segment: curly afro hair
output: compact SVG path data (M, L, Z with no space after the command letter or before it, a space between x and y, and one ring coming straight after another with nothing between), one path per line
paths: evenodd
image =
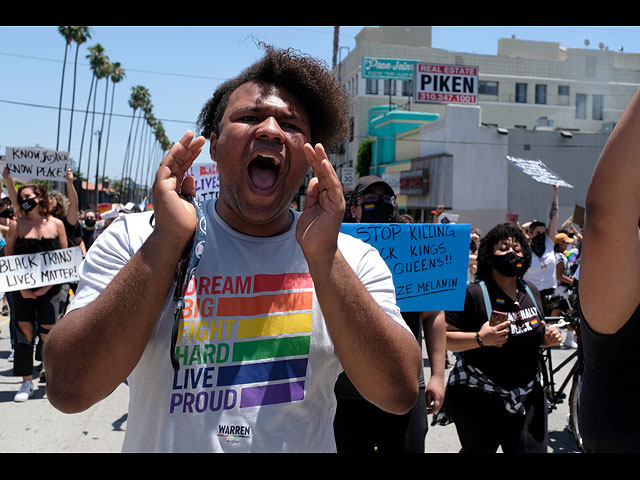
M219 134L219 125L231 95L241 85L249 82L266 83L287 89L303 103L309 115L311 127L311 144L320 143L328 150L337 146L347 138L349 132L348 119L348 96L346 91L323 63L316 59L291 49L277 49L268 45L260 44L265 50L264 57L246 69L239 75L222 83L216 90L211 98L204 106L198 118L197 125L204 137L209 140L211 133Z
M492 271L491 258L493 255L494 246L501 241L505 239L512 238L520 244L522 250L524 267L519 275L519 279L524 275L531 265L531 261L532 251L529 242L520 228L510 223L503 223L495 226L481 239L478 251L477 264L477 278L480 280L486 280L492 276Z

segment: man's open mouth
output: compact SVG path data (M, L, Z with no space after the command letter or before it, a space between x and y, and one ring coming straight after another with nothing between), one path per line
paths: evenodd
M276 184L280 173L281 163L279 159L275 157L267 155L257 155L248 165L249 180L257 192L269 192Z

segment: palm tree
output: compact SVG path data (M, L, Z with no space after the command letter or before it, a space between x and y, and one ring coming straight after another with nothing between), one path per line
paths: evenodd
M163 156L163 152L167 150L165 146L168 142L163 124L159 119L153 126L153 131L156 142L155 145L157 152L155 155ZM151 182L151 174L152 172L151 167L154 162L154 155L150 155L147 160L146 171L143 178L145 186L145 196L149 196L149 185Z
M114 101L115 88L116 84L123 80L125 76L124 70L119 62L114 62L112 65L112 69L110 78L113 84L112 92L111 97L111 103L109 116L108 131L106 140L105 145L105 152L104 156L102 177L105 178L106 167L107 161L107 156L110 133L111 123Z
M80 151L78 166L78 171L81 170L85 131L86 131L86 126L91 98L95 83L97 89L97 75L100 69L106 60L106 56L104 54L104 49L99 43L94 46L88 48L90 54L86 56L90 62L90 67L92 71L92 76L89 93L85 115ZM88 174L86 178L90 178ZM95 104L95 98L94 100L94 106ZM91 153L89 152L89 157ZM95 105L94 110L95 112Z
M141 140L138 146L138 160L137 164L135 177L132 177L133 169L133 155L131 156L131 160L129 164L129 169L128 176L134 180L133 189L131 195L135 195L135 191L137 178L140 162L141 154L144 143L144 138L146 131L145 126L143 123L141 134ZM150 98L147 98L145 103L141 107L141 116L139 119L140 121L143 117L148 125L149 118L153 116L152 115L153 106L150 101ZM137 134L134 140L134 149L135 147L135 139L137 139Z
M95 204L99 204L98 186L99 176L100 158L102 139L104 132L104 123L106 115L106 111L108 95L108 87L109 85L108 76L109 78L113 69L113 64L107 60L100 70L99 74L99 78L106 78L105 85L104 104L103 108L102 121L99 133L96 164L95 187Z
M102 53L102 54L95 58L93 66L94 70L94 75L96 80L93 101L90 142L89 143L89 149L87 161L87 178L90 179L91 157L94 136L98 134L98 146L101 142L102 132L101 130L97 131L94 128L95 117L97 109L96 108L96 103L98 95L98 85L100 80L108 76L109 60L107 56ZM97 183L94 188L97 192ZM105 98L105 104L106 102L106 96Z
M73 90L72 95L72 101L70 123L69 132L68 147L67 151L71 152L71 147L72 129L74 112L77 71L77 64L80 45L91 38L88 26L72 26L71 29L73 37L73 40L76 44L76 50L74 64Z
M149 104L150 104L150 94L147 88L140 86L135 86L131 88L132 92L129 101L129 106L133 109L132 120L130 127L129 136L125 152L124 160L121 175L121 181L124 182L125 173L127 170L128 164L133 161L133 153L138 132L140 120L142 116L142 108ZM132 141L133 128L136 117L136 113L139 109L141 113L136 126L135 136ZM130 180L130 175L127 182L127 184Z
M65 39L65 48L61 83L60 90L59 107L58 118L57 133L56 150L59 150L60 129L61 117L62 105L64 82L65 73L68 50L70 45L73 40L73 32L71 26L59 26L58 31Z

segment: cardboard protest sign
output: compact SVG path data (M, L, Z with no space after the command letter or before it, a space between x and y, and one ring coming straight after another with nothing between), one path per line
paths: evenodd
M573 219L573 223L581 227L584 227L585 209L581 206L576 204L574 208Z
M5 292L27 289L38 288L44 286L78 281L78 267L83 258L80 247L73 247L69 248L28 254L0 257L0 291Z
M10 173L10 176L14 178L47 180L56 181L64 181L69 164L69 154L66 152L27 147L6 147L6 165Z
M217 198L219 193L219 177L216 163L209 162L211 163L200 163L194 164L190 167L185 176L191 176L194 178L196 185L196 198L200 201L206 200L212 198Z
M570 188L574 187L562 179L552 171L540 160L524 159L510 156L506 156L506 158L510 163L518 168L538 182L542 183Z
M360 239L376 248L391 270L396 291L396 299L401 311L406 312L437 310L462 310L464 306L469 255L470 224L398 224L344 223L341 228L341 232Z

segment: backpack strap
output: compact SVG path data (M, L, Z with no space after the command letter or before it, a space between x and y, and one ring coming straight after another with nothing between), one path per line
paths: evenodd
M491 318L492 308L490 299L487 288L485 282L481 280L481 281L478 282L481 288L484 300L485 307L487 315L487 319L490 320Z
M536 307L539 316L541 321L545 320L544 319L544 312L540 307L536 299L527 283L524 280L520 279L519 282L521 285L525 290L529 296Z

